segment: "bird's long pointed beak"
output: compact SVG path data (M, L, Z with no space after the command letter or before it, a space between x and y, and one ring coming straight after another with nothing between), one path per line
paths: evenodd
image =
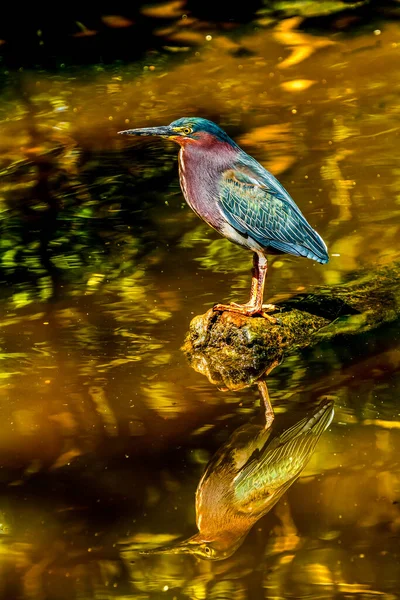
M161 126L157 127L150 127L124 130L117 133L123 135L146 136L154 136L169 137L177 133L168 126Z
M147 550L141 550L140 554L148 555L161 554L191 554L199 543L196 535L186 540L169 545L151 549Z

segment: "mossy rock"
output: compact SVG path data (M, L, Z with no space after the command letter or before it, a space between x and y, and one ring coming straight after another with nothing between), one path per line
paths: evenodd
M312 294L298 295L279 305L279 324L274 324L261 317L249 317L229 312L214 312L212 308L207 313L197 316L192 320L182 349L195 370L207 376L210 382L222 389L236 390L252 384L282 361L285 354L313 345L324 339L347 335L356 335L397 319L400 312L400 265L396 262L393 266L356 274L341 286L319 288Z

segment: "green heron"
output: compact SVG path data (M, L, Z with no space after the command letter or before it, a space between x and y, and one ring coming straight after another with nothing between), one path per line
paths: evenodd
M200 118L181 118L166 126L131 129L119 132L124 135L155 136L171 139L180 145L179 160L180 183L184 197L193 211L209 225L229 240L254 252L253 271L250 301L243 305L232 303L228 305L216 304L213 310L222 311L227 310L250 316L261 315L276 323L275 318L267 316L267 311L275 310L274 305L263 305L264 286L267 273L267 254L287 254L306 257L321 263L327 263L329 259L325 243L319 235L309 224L288 193L273 175L239 147L224 131L211 121Z
M271 436L272 427L252 424L247 424L237 429L223 446L215 454L207 466L196 492L196 521L199 532L186 540L170 546L143 551L142 554L192 554L209 560L222 560L232 555L242 543L253 525L270 510L298 477L310 458L321 435L331 423L334 413L332 401L325 401L308 417L302 419L279 435Z

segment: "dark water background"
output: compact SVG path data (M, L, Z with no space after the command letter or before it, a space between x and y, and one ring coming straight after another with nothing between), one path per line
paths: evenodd
M140 557L135 549L148 542L161 543L195 532L194 494L206 462L234 429L258 413L256 390L222 393L189 367L180 349L191 319L217 302L248 299L251 255L216 235L186 207L179 188L175 145L161 140L130 141L115 134L126 127L165 124L186 114L215 119L237 142L279 178L330 248L331 262L325 266L292 257L272 258L266 298L277 300L323 285L342 283L357 269L373 270L399 258L400 173L399 154L400 110L400 4L396 2L250 2L228 14L216 3L175 1L152 6L139 3L128 13L67 12L60 18L40 9L17 19L17 11L0 25L0 227L0 360L0 597L59 600L107 598L161 599L400 598L399 331L397 324L288 357L268 380L277 418L299 416L327 395L336 401L336 415L305 471L270 515L260 521L233 558L216 564L180 556Z

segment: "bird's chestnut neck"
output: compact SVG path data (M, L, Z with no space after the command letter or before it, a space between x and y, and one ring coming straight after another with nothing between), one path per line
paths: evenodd
M193 169L197 172L201 168L201 173L219 172L229 167L236 158L238 151L237 146L226 141L220 139L208 133L201 132L190 138L182 139L181 143L180 158L180 164Z

